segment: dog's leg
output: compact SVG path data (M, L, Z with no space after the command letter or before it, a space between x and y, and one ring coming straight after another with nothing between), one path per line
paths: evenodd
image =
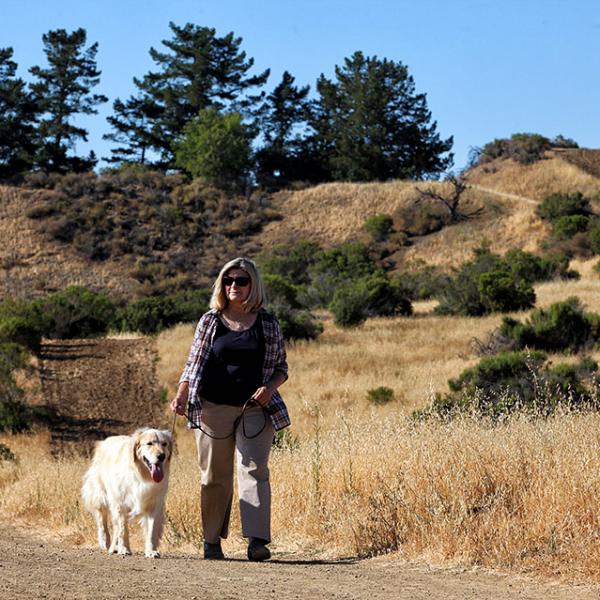
M159 558L160 554L158 550L158 546L162 535L164 518L162 505L150 515L144 518L145 530L145 556L151 558Z
M101 549L108 550L110 543L110 535L108 527L108 512L106 506L102 506L94 512L97 528L98 543Z
M130 555L131 553L129 546L129 537L127 523L127 514L125 510L119 507L116 507L111 510L113 529L113 539L109 549L109 553L117 553L121 555Z

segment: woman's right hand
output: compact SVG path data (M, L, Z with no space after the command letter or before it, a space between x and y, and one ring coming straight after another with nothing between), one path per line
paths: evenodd
M185 415L185 405L187 401L184 397L177 394L170 404L170 409L180 415Z

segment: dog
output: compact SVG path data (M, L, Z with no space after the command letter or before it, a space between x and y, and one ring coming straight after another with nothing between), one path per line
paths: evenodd
M85 474L81 491L84 507L95 516L99 546L111 554L130 555L128 521L138 517L145 531L145 556L151 558L160 558L158 548L164 524L164 507L168 486L170 460L173 448L173 438L169 431L146 428L135 431L131 436L121 435L109 437L96 444L91 465ZM109 515L112 522L112 541L108 526Z

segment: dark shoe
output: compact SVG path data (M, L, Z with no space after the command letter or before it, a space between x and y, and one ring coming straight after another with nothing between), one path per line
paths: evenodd
M248 560L257 562L261 562L267 560L271 557L271 553L269 549L266 545L268 541L257 538L251 538L249 543L247 552Z
M224 559L224 555L221 546L220 542L216 543L211 543L204 541L204 560L220 560Z

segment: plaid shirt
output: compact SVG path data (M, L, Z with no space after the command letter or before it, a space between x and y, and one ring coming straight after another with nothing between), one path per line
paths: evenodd
M212 346L218 322L218 310L212 309L201 317L197 325L190 353L179 383L187 381L189 385L188 404L188 413L190 421L198 427L201 423L201 398L199 394L201 387L202 377ZM265 352L263 366L263 385L268 384L275 370L283 373L287 380L288 370L282 333L278 322L275 316L261 308L260 314L265 342ZM291 425L287 409L279 392L275 391L272 395L271 401L265 408L276 431Z

